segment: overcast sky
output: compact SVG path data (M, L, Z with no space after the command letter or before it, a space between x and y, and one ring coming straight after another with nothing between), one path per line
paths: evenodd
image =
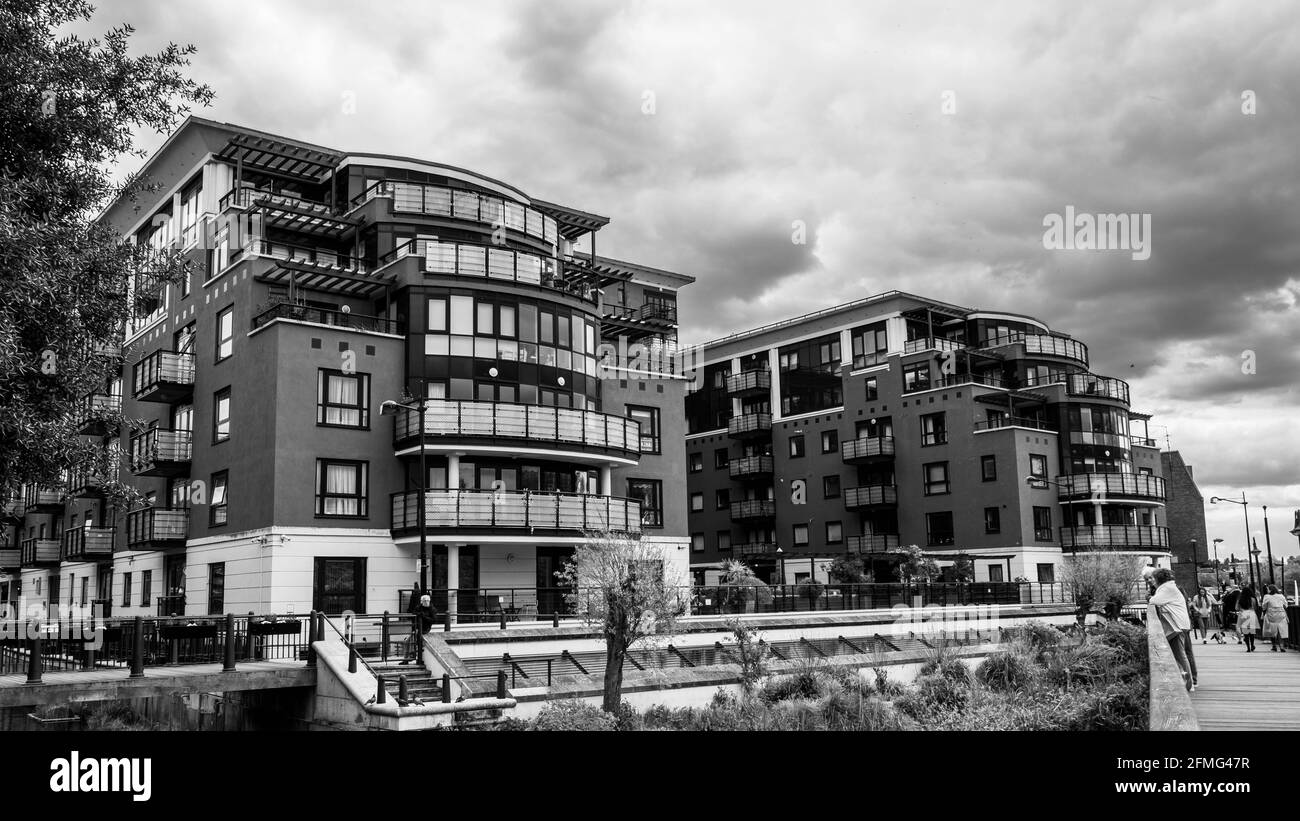
M1089 344L1094 371L1130 381L1135 409L1150 412L1192 466L1204 495L1249 495L1252 531L1263 530L1259 504L1269 504L1274 552L1295 555L1291 512L1299 506L1300 226L1300 16L1295 5L1231 0L1215 3L1075 3L563 2L130 2L104 3L93 28L130 21L138 51L174 40L199 46L192 73L217 91L215 106L198 114L343 149L402 154L463 166L513 183L527 193L612 217L597 243L598 252L694 275L699 281L681 294L683 341L698 341L894 288L970 306L1029 313ZM1135 261L1129 251L1046 250L1043 220L1071 205L1078 212L1150 214L1150 259ZM1209 534L1240 554L1244 530L1240 506L1208 507ZM807 225L807 244L791 242L795 220ZM1242 373L1245 351L1253 351L1254 374Z

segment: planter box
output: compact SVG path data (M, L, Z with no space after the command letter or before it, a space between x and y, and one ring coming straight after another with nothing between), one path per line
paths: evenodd
M302 625L301 621L262 622L249 623L249 634L257 636L282 635L297 635L301 633Z
M217 638L218 628L216 624L200 624L198 625L167 625L159 628L159 634L162 639L170 641L180 640L213 639Z

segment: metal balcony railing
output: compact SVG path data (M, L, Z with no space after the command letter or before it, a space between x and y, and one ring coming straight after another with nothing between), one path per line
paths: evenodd
M1129 405L1130 399L1130 392L1128 383L1120 379L1088 373L1086 374L1069 374L1068 389L1069 394L1073 396L1094 396L1117 400Z
M976 422L974 426L974 431L1001 429L999 428L1022 427L1047 431L1056 432L1050 423L1037 419L1021 417L1001 417L984 421Z
M745 543L739 543L732 546L733 555L746 556L752 556L775 555L777 547L776 543L768 542L749 542Z
M1085 344L1071 338L1053 334L1027 334L1024 339L1027 354L1034 355L1044 355L1071 359L1085 367L1088 367L1088 350Z
M638 422L628 418L594 411L500 402L435 400L429 402L425 413L424 436L427 441L445 438L481 439L493 442L505 440L553 445L576 445L633 456L641 454L641 430ZM403 443L420 435L420 420L417 412L402 408L394 419L394 443Z
M847 547L850 552L861 553L885 553L899 546L899 536L894 534L873 534L869 535L848 536Z
M161 508L150 507L127 513L127 546L134 548L164 545L168 543L184 543L187 537L190 513L189 509Z
M771 413L747 413L731 418L728 423L728 435L734 437L755 436L770 433L772 426Z
M726 391L731 394L742 394L764 392L770 391L771 383L771 373L766 369L755 369L731 375L726 378Z
M765 518L774 518L776 513L775 500L742 500L730 503L730 515L732 519L737 520Z
M895 453L895 444L893 436L881 436L872 438L860 438L846 441L841 444L842 460L847 462L878 458L892 458Z
M542 530L640 532L642 524L641 503L631 499L584 494L531 491L508 491L431 489L425 493L425 524L429 529L478 528ZM392 529L411 530L419 527L418 491L392 493Z
M139 401L155 401L170 402L192 393L195 375L195 358L193 354L159 350L148 355L133 365L134 398Z
M63 561L74 561L111 556L113 551L115 530L111 528L83 526L66 530L63 535L62 554Z
M92 393L83 398L78 405L76 416L77 429L79 433L86 433L105 430L105 418L120 412L121 408L121 396L99 393Z
M52 488L42 487L32 484L26 484L24 488L24 506L27 512L47 511L53 511L63 507L64 499L63 492Z
M872 506L897 505L897 492L894 485L873 485L845 488L844 493L844 506L849 509Z
M336 328L377 333L398 334L398 322L382 317L318 308L281 301L253 317L251 327L255 330L277 319L285 319L331 326Z
M192 432L185 430L172 430L152 428L143 433L133 436L130 443L129 462L132 473L139 475L165 475L170 471L187 469L192 457Z
M450 242L430 240L411 240L401 244L380 258L381 267L409 256L424 259L421 269L425 274L462 276L510 281L561 292L594 303L596 294L587 282L567 279L558 274L555 259L488 244Z
M641 322L662 323L675 325L679 319L676 304L650 302L637 306L605 305L605 319L626 322Z
M1060 499L1091 498L1102 501L1116 497L1133 497L1160 501L1164 501L1166 497L1165 480L1161 477L1136 473L1084 473L1056 477Z
M0 568L12 569L20 567L22 563L22 550L18 547L0 547Z
M392 202L392 210L396 213L414 213L503 226L553 244L557 241L558 229L554 218L536 209L501 198L452 187L385 180L380 180L372 184L350 202L351 207L355 208L375 198L389 198Z
M908 354L931 350L946 351L954 351L963 350L967 348L965 343L943 338L923 337L904 342L904 353Z
M21 542L21 551L20 562L22 566L29 566L57 564L60 560L60 544L57 539L47 538L29 538Z
M1159 526L1137 525L1100 525L1073 528L1062 526L1059 530L1062 549L1084 548L1089 549L1105 548L1119 550L1140 548L1169 548L1168 528Z
M773 456L762 455L734 458L729 461L729 477L734 478L765 475L773 474L774 469Z

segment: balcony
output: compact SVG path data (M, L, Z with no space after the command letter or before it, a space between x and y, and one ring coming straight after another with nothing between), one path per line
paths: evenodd
M133 550L145 550L184 546L187 538L190 511L186 509L158 508L151 507L133 511L127 514L127 547Z
M1049 423L1039 419L1023 417L1008 417L1005 416L975 423L973 431L977 432L1018 427L1057 433L1054 427Z
M770 436L772 427L771 413L760 412L742 414L729 420L727 428L729 438L742 439L749 439Z
M726 389L729 395L739 397L765 395L770 394L771 380L770 370L762 369L755 369L728 376L726 380Z
M774 471L773 456L764 455L734 458L729 461L729 476L733 479L741 479L762 478L771 476Z
M608 334L613 327L631 340L670 332L677 327L677 307L675 303L649 302L638 306L605 305L602 320L603 325L610 326L604 329Z
M1024 339L1026 353L1032 356L1044 356L1070 360L1086 368L1088 364L1088 351L1087 346L1080 342L1071 338L1054 334L1027 334Z
M591 284L582 277L566 277L559 274L554 259L493 245L417 240L411 240L400 245L380 259L381 271L407 257L422 260L417 270L426 275L439 275L474 278L483 281L482 287L492 287L490 280L511 282L558 292L594 304L596 296Z
M175 403L193 396L195 373L195 358L193 354L159 350L143 358L133 366L134 399L144 402Z
M642 452L640 425L633 419L594 411L509 403L434 400L427 404L422 441L427 445L445 446L478 444L499 451L502 444L517 446L531 445L543 448L586 451L595 456L637 460ZM394 419L394 443L397 448L421 441L418 413L402 408Z
M190 431L154 428L132 437L130 445L130 468L133 474L140 476L169 477L185 476L189 474L192 457L192 435Z
M115 530L111 528L95 527L78 527L63 532L62 561L80 561L111 557L115 538Z
M871 438L860 438L846 441L841 444L842 461L853 464L869 462L893 458L895 453L895 444L893 436L882 436Z
M778 547L775 543L767 542L750 542L744 543L733 544L732 549L733 555L742 557L763 556L775 556Z
M536 209L505 199L462 189L435 185L383 180L371 185L351 201L350 206L354 209L374 199L386 198L391 200L393 213L417 214L469 221L486 225L500 225L554 245L558 237L557 223L554 218Z
M897 493L894 485L872 485L846 488L843 495L845 508L850 510L865 508L897 505Z
M1074 528L1062 526L1059 530L1062 549L1067 550L1083 549L1088 550L1139 550L1156 549L1167 550L1169 545L1168 528L1144 525L1101 525Z
M883 554L899 547L899 536L895 534L872 534L868 535L851 536L848 538L847 547L850 552L862 554Z
M20 547L0 547L0 570L13 570L22 566L22 553Z
M641 503L629 499L586 494L521 491L461 490L433 489L426 492L424 521L427 528L442 531L458 529L514 530L529 534L536 530L549 531L585 532L606 530L633 533L642 531ZM392 493L392 530L409 532L419 529L418 491Z
M1156 503L1163 503L1166 498L1165 480L1161 477L1136 473L1084 473L1057 477L1058 495L1061 500L1090 499L1100 502L1138 501Z
M904 354L916 353L933 350L940 351L953 351L964 350L968 347L964 343L943 338L922 337L917 339L909 340L904 343Z
M110 429L107 418L121 412L121 396L98 393L93 393L83 398L79 404L76 417L77 433L84 435L103 436L108 434Z
M1129 383L1119 379L1088 373L1086 374L1069 374L1068 393L1072 396L1098 397L1120 401L1127 405L1130 401Z
M83 498L99 496L103 493L103 486L106 480L101 474L88 471L73 473L68 476L68 490L70 495L75 498Z
M246 210L252 208L260 209L265 227L319 236L334 236L356 224L355 220L337 215L335 209L328 204L285 193L279 193L250 186L243 186L228 192L220 198L218 205L221 214L231 208Z
M776 514L776 507L775 500L745 500L730 503L730 518L737 521L763 519L773 519Z
M60 560L60 543L57 539L37 538L29 538L21 542L21 549L20 564L24 567L32 567L57 565Z
M395 335L399 333L397 321L387 318L327 309L323 309L281 301L253 317L251 325L253 331L280 319L324 325L336 328L363 332Z
M30 485L24 486L24 504L25 512L29 514L36 513L60 513L64 506L64 495L62 491Z

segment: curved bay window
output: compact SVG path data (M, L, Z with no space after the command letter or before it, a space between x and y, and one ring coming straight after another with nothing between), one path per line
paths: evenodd
M1131 459L1128 414L1123 410L1108 406L1072 404L1066 408L1066 419L1068 430L1071 473L1095 472L1101 473L1134 471Z

